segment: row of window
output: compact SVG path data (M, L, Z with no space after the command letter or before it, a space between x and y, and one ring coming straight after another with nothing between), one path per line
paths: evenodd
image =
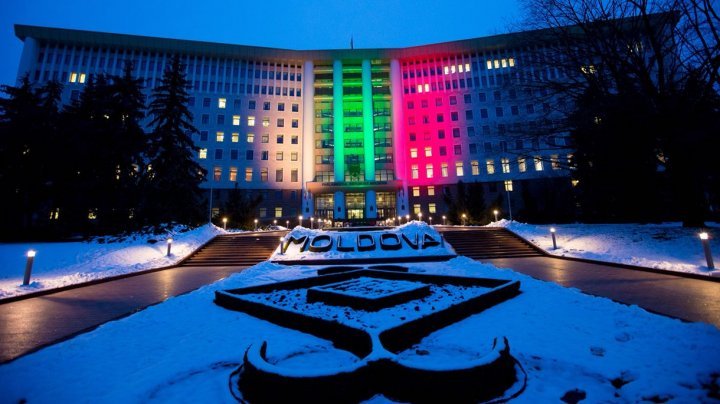
M421 124L441 123L445 121L445 113L437 113L433 122L428 114L420 116L420 120ZM505 110L503 106L495 107L494 114L494 118L503 118L505 115ZM511 116L519 116L520 112L520 108L517 104L509 107ZM530 114L536 113L534 104L525 104L525 113ZM453 123L459 120L459 111L450 111L450 119ZM484 108L479 109L481 119L489 119L489 114L488 109ZM465 120L473 120L475 116L473 110L465 110ZM416 116L408 116L408 125L416 125ZM550 105L546 103L543 104L544 112L550 112Z
M241 122L241 115L232 115L232 126L240 126ZM210 114L202 114L200 117L200 123L205 125L209 124L210 118ZM246 122L248 127L254 127L256 124L256 116L248 116ZM216 118L216 125L225 125L225 115L219 114ZM276 127L282 128L285 127L285 118L276 118ZM270 117L262 117L262 127L270 127ZM291 119L291 128L299 128L299 119Z
M216 166L213 170L213 179L215 182L219 182L223 180L223 167ZM238 167L230 167L228 171L228 175L227 179L232 182L238 181ZM245 182L252 182L254 175L254 167L247 167L245 170ZM275 182L284 182L284 169L280 168L275 170ZM268 182L268 168L260 168L260 182ZM290 172L290 182L298 182L298 169L292 169Z
M224 142L225 138L225 132L217 131L215 138L216 142ZM235 143L239 142L240 136L239 132L232 132L230 138L231 142ZM247 143L254 143L255 139L255 134L251 133L247 133L245 137ZM284 144L285 136L284 134L276 134L276 144ZM208 141L208 131L200 131L200 141ZM290 144L297 145L299 141L298 135L290 135ZM270 134L262 134L261 137L261 143L269 143Z
M226 110L228 102L226 97L219 97L217 100L217 108ZM201 105L205 108L209 108L211 105L211 98L205 96ZM257 108L257 100L248 100L248 109L253 110ZM286 102L278 102L276 105L277 111L285 111ZM262 110L271 111L271 101L264 101ZM236 109L240 109L242 99L235 99L232 106ZM299 103L291 103L291 112L299 112ZM189 97L189 106L195 106L195 97Z
M518 171L522 173L528 171L528 163L526 157L518 157L516 161ZM542 156L535 156L533 159L533 166L534 170L539 172L544 170L544 162ZM510 158L500 158L500 166L503 173L511 173L511 162ZM487 159L485 162L486 174L491 175L496 173L495 159ZM463 161L457 161L455 164L455 176L460 177L465 176L465 166ZM551 168L556 171L562 168L559 155L551 155L550 159ZM430 179L434 178L435 172L435 166L432 162L425 165L425 178ZM480 175L480 161L474 160L470 162L471 170L471 175L475 176ZM413 164L411 167L411 179L420 179L420 168L418 164ZM444 162L440 164L440 171L441 177L445 178L449 176L449 164ZM570 164L573 155L568 155L568 164Z
M214 160L222 160L224 156L224 149L214 149ZM202 160L207 159L208 153L208 148L201 148L198 153L198 158ZM254 158L254 150L245 150L245 160L252 161ZM238 160L239 152L236 148L230 151L230 160ZM284 161L284 157L285 155L283 151L277 151L275 154L275 161ZM266 161L269 160L269 151L261 151L260 160ZM299 152L290 152L290 161L298 161Z
M501 90L492 91L492 97L493 101L503 101L503 94ZM518 91L512 87L511 89L507 90L507 98L514 100L518 98ZM479 102L487 102L488 100L487 93L478 91L477 96ZM458 105L458 99L457 95L452 95L448 96L448 105ZM465 104L470 104L473 102L472 97L472 93L465 93L463 96L463 100ZM434 103L436 107L441 107L444 105L444 101L443 97L434 97ZM524 88L522 91L524 97L529 98L533 96L533 90L530 88ZM422 99L420 102L420 108L429 108L429 99ZM408 110L414 109L415 105L415 100L409 100L406 105ZM547 95L547 89L541 89L537 91L537 95L540 97Z

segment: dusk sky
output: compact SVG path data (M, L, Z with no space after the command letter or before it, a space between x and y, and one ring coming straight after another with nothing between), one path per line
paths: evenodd
M151 0L97 1L65 0L0 0L0 84L14 84L23 43L15 37L13 24L24 24L205 41L296 49L324 49L349 47L350 37L354 36L355 48L378 47L400 47L455 40L508 32L516 25L521 14L517 0L456 2L422 0L408 1L343 1L321 0L258 1L180 0L165 2Z

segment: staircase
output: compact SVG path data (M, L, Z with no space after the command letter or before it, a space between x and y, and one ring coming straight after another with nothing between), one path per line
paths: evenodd
M251 266L268 259L272 253L279 245L279 238L285 234L285 232L274 232L264 233L251 233L219 235L210 242L201 248L178 266Z
M473 259L513 258L518 257L529 257L542 256L544 255L524 240L507 230L502 228L481 228L449 229L445 230L440 228L445 240L454 248L458 255L463 255Z

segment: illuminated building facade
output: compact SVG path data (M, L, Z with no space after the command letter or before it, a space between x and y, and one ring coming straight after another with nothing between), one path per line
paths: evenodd
M418 213L438 217L444 214L459 182L482 182L488 204L502 197L518 209L548 181L571 186L567 164L571 152L561 135L545 139L517 135L541 120L552 119L551 104L538 104L529 86L517 85L526 52L522 33L503 35L408 48L299 51L17 25L14 32L25 43L17 77L27 74L34 83L57 80L64 84L63 103L77 98L85 83L97 73L119 74L126 60L133 61L136 75L144 80L147 94L158 83L167 62L176 53L187 67L187 77L192 85L190 107L199 133L192 136L200 151L196 159L209 171L204 187L213 193L216 210L234 186L263 197L257 214L265 222L302 216L366 222ZM522 189L536 192L521 196Z

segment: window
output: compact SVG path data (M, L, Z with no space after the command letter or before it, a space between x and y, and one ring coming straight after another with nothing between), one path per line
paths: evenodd
M292 169L291 172L291 182L298 182L298 169Z
M432 155L432 147L425 147L425 153L424 151L425 157L431 157Z
M229 181L233 182L237 181L237 168L235 167L230 167L229 176Z
M519 172L526 172L527 169L526 164L526 159L523 157L519 157L518 160L518 168Z
M497 118L503 117L503 108L501 107L496 107L496 112L495 110L496 116Z
M291 161L298 161L298 152L291 152Z
M291 123L291 127L294 128L299 128L299 120L297 119L292 119Z
M535 155L534 160L535 171L543 171L543 162L541 156L536 156Z
M495 169L494 160L492 159L487 159L486 162L486 168L489 175L490 173L490 175L495 173Z
M469 152L472 154L477 154L477 144L475 143L471 143L469 146Z
M428 206L428 212L432 214L437 213L436 210L436 203L429 203Z
M298 136L296 135L292 135L291 138L291 144L298 144Z
M223 109L227 108L226 107L226 98L219 98L218 101L218 108Z
M248 116L247 121L247 126L252 127L256 126L255 125L255 117L253 116Z
M291 106L292 113L293 112L298 112L299 110L299 104L293 103Z
M257 109L256 108L256 101L254 100L249 100L248 105L248 109L253 110Z
M277 152L276 153L276 161L283 161L283 152L281 151Z
M202 114L201 117L201 123L204 124L209 124L209 114Z
M248 167L245 171L245 180L246 182L250 182L252 181L253 173L253 168Z
M419 165L415 164L411 166L411 178L414 179L418 179L419 177L419 171L418 166Z
M509 192L513 191L513 185L512 180L506 180L505 179L504 184L505 191Z
M428 186L427 189L427 195L430 196L434 196L435 194L435 187L433 186Z
M262 207L264 208L259 208L259 216L262 218L267 217L267 208Z
M473 114L472 110L465 110L466 120L472 120L473 118Z
M476 176L480 174L479 167L479 163L477 160L473 160L472 162L471 160L471 174L474 176Z
M456 144L455 146L454 144L454 155L461 155L462 153L461 146L460 144Z
M282 217L283 215L283 208L281 207L275 207L275 217L278 218Z
M430 179L433 178L434 175L433 164L426 164L426 178Z
M261 182L267 182L268 180L268 168L261 168Z
M481 118L488 118L488 110L485 108L481 108L483 109L480 109Z
M458 121L459 117L459 115L457 111L453 111L452 113L451 111L451 121Z
M206 97L207 98L203 98L203 107L207 108L210 107L211 99Z
M446 163L441 163L441 176L444 177L448 177L448 164Z
M464 103L466 104L470 104L472 102L471 98L471 94L464 94Z
M475 128L471 126L467 127L467 135L468 137L472 137L475 136Z
M232 120L232 125L235 126L239 126L240 124L240 115L233 115Z
M250 161L253 160L253 150L247 150L246 153L246 160Z
M444 139L445 137L445 131L443 129L439 129L438 132L438 139Z
M410 151L410 157L413 158L417 158L418 156L418 152L417 148L411 148Z
M224 125L225 119L225 115L218 115L217 118L217 125Z
M223 149L215 149L214 159L217 160L221 160L223 157Z
M216 133L216 141L219 142L223 142L224 140L224 132L219 131L217 132Z
M420 195L420 187L416 186L412 187L412 196L415 197L419 197Z
M263 110L269 111L270 109L271 103L269 102L264 102L263 105Z
M282 118L278 118L277 121L277 127L284 127L284 119Z
M417 214L421 213L421 204L414 204L413 207L413 211L414 215L419 215Z
M79 75L78 82L82 84L83 83L85 83L86 79L86 74L84 73L80 73Z
M199 159L206 159L207 157L207 149L205 148L203 148L199 150Z
M283 182L283 169L276 169L276 177L275 181L278 182Z
M460 129L458 128L454 128L452 129L453 137L455 138L459 138L460 136Z
M501 168L503 173L509 173L510 171L510 163L508 158L501 158Z
M261 143L269 143L269 134L263 134L261 137Z
M69 82L75 83L77 81L78 73L74 72L72 72L70 73Z
M262 122L262 126L265 127L269 127L269 124L270 118L266 117L264 117Z
M439 149L439 155L441 156L445 156L447 155L446 146L440 146Z
M284 142L284 136L283 134L279 134L276 136L276 140L277 144L283 144Z
M253 143L254 141L254 134L250 133L248 133L246 137L247 144L248 143Z
M214 181L221 181L222 173L222 168L220 167L214 167L214 172L213 170L214 176Z
M409 101L407 103L407 109L409 110L414 109L414 103L415 102Z
M463 162L457 162L455 163L456 169L456 175L459 177L464 175L464 173Z
M231 135L231 142L234 143L238 143L239 141L239 133L235 132L234 131Z
M237 149L233 149L232 151L231 149L231 160L238 160L238 151Z
M551 166L553 170L557 170L561 169L559 158L560 157L557 154L551 155L550 161L551 159Z
M449 104L451 105L455 105L457 104L457 100L456 96L450 96L449 99Z
M443 122L444 122L444 115L442 113L438 113L436 117L436 122L440 123Z
M277 110L280 111L285 111L285 103L278 103L277 106Z

